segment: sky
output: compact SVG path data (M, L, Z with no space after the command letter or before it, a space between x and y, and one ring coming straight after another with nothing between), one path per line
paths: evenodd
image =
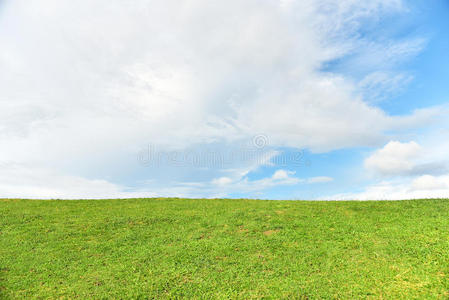
M0 0L0 198L82 199L148 197L179 197L329 200L390 200L449 197L449 91L449 0L397 0L230 0L226 1L196 0L139 0L126 2L114 0Z

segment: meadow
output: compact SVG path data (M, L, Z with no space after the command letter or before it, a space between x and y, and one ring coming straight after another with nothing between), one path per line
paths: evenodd
M214 199L133 199L64 201L58 200L20 200L0 199L0 299L30 298L159 298L276 298L319 299L348 298L449 298L449 200L436 200L345 202L279 201Z

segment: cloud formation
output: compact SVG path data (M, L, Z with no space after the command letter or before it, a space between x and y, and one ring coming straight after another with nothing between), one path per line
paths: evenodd
M365 168L378 174L383 176L406 175L441 174L448 171L445 161L438 161L430 149L424 149L414 141L403 143L396 141L391 141L380 149L376 151L365 160Z
M327 199L356 200L394 200L409 199L432 198L445 198L449 197L449 172L447 160L447 153L449 146L447 142L440 141L447 138L447 134L443 132L439 132L436 134L428 134L422 146L414 141L405 142L391 141L382 148L375 151L365 160L364 164L366 169L371 172L376 182L367 186L360 193L346 193L327 197Z
M422 175L411 179L388 180L367 186L361 193L348 193L330 196L325 198L331 200L393 200L416 199L443 198L447 198L449 194L449 175L438 176L426 175Z
M228 1L174 0L154 1L148 0L124 1L11 0L4 2L0 12L0 136L0 156L3 163L20 166L17 170L36 168L45 172L61 174L64 182L72 182L70 178L83 178L88 181L76 183L86 190L97 190L98 181L92 189L91 180L102 180L100 190L110 188L112 195L125 189L118 178L105 178L97 172L104 169L103 174L114 174L134 160L140 146L151 143L167 150L193 148L210 143L220 143L224 148L262 133L269 137L271 147L307 148L319 152L355 146L376 146L388 140L387 132L405 129L424 123L439 113L439 109L428 109L403 117L392 116L364 100L360 84L342 75L322 70L326 63L348 56L353 57L351 63L366 69L367 73L378 72L379 66L388 66L388 74L396 76L390 67L419 52L423 42L417 39L387 42L387 46L361 38L358 32L362 25L383 15L403 13L406 9L400 0L379 0L364 2L349 0L303 1L233 0ZM372 75L363 81L362 86L383 85L385 77ZM205 182L217 177L218 186L229 186L228 176L219 176L221 170L215 170ZM60 191L65 184L49 180L31 187L49 186L49 196L53 195L51 186ZM292 180L289 174L278 173L284 180ZM155 179L157 174L148 174L149 179ZM241 169L253 169L250 163ZM1 171L6 178L10 171ZM279 179L272 178L261 185ZM4 185L3 192L11 189ZM372 56L374 52L384 54ZM323 178L314 181L327 181Z

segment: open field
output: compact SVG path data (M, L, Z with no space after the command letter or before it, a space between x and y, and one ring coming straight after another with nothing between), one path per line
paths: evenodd
M107 298L170 298L183 297L206 298L276 298L283 297L306 298L449 298L449 200L425 200L390 202L314 202L292 201L150 199L125 200L59 201L0 200L0 298Z

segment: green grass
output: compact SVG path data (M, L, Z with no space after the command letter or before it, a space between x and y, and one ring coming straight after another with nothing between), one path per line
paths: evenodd
M449 298L449 200L425 200L390 202L313 202L291 201L224 200L143 199L124 200L62 201L0 200L0 298L178 298L183 297L206 298L350 298Z

